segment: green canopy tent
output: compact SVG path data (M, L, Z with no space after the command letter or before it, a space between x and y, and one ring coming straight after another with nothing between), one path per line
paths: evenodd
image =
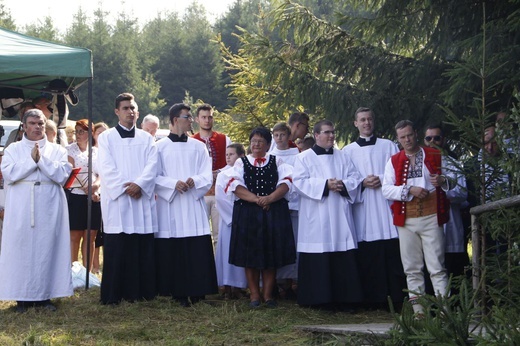
M75 97L74 90L88 81L88 115L89 123L92 123L92 80L93 76L92 59L92 54L90 50L83 48L76 48L49 42L5 29L0 27L0 99L2 99L2 108L14 107L25 99L32 99L43 94L50 94L55 98L61 97L62 105L66 104L65 97ZM90 178L92 167L91 159L92 153L89 149L89 185L91 185ZM90 222L91 202L89 198L88 211ZM88 271L87 271L85 288L88 288ZM93 137L89 127L89 138ZM60 113L60 120L63 119ZM8 100L13 102L4 102Z

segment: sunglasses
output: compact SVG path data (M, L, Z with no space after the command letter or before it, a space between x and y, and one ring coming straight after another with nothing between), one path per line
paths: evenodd
M436 141L440 141L442 138L442 136L438 135L434 136L427 136L426 135L425 140L429 142L433 140Z

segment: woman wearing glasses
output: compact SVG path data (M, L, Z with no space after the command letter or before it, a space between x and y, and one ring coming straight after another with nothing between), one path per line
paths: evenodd
M227 194L234 193L238 200L234 202L232 221L232 229L230 245L229 263L245 268L246 277L250 291L250 307L255 308L260 306L262 299L267 307L276 307L277 304L272 295L276 280L276 269L295 262L296 254L291 222L286 196L292 186L291 177L292 171L291 167L275 157L266 153L270 146L272 137L268 129L259 126L252 131L249 138L250 142L251 154L236 161L234 168L224 172L229 175L228 185L225 190ZM263 290L261 296L260 289L260 275L262 279Z
M100 227L101 221L101 214L98 191L100 182L97 174L92 173L92 198L90 242L90 262L87 266L87 236L88 188L88 150L89 146L88 125L88 119L81 119L75 123L75 131L76 141L67 147L69 161L73 166L81 168L72 186L68 199L69 221L71 233L71 254L72 262L78 261L80 244L81 244L83 265L90 270L92 267L93 253L94 255L96 234ZM93 168L97 155L97 148L92 146L92 156Z

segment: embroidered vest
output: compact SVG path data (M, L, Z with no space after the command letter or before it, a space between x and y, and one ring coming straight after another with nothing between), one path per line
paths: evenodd
M391 157L391 158L395 173L395 186L401 186L406 184L408 176L408 170L410 165L410 161L403 150ZM431 174L441 174L442 160L440 151L434 148L424 147L423 149L425 153L424 163ZM446 223L449 219L449 201L441 187L436 187L437 203L437 215L438 225L440 226ZM393 214L394 225L399 226L404 226L406 217L406 201L394 201L391 207Z
M226 137L224 134L213 131L212 135L209 139L209 143L207 143L211 154L212 160L212 170L214 171L222 168L226 166L226 160L225 156L226 148ZM199 132L192 136L194 138L206 144L206 142L201 137Z

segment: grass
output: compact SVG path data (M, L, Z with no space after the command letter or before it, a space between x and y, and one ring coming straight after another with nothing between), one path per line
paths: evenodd
M125 302L115 307L99 305L99 288L93 288L87 291L78 289L72 297L55 300L58 310L54 312L38 309L30 309L25 313L21 314L14 311L15 302L0 302L0 345L237 345L250 344L273 345L300 345L334 344L334 336L317 335L299 330L296 326L357 323L393 322L393 315L384 311L360 311L353 314L322 311L299 307L294 301L281 300L278 308L274 309L263 307L253 310L248 307L248 300L224 301L218 296L208 297L207 301L188 308L183 308L170 299L163 297L147 302L129 303Z

